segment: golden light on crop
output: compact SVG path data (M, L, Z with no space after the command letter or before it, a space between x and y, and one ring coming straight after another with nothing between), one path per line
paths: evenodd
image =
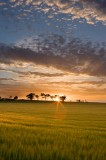
M60 120L64 119L66 115L66 108L65 110L64 105L59 98L60 97L56 97L55 99L55 103L54 103L56 108L55 109L55 113L54 118Z

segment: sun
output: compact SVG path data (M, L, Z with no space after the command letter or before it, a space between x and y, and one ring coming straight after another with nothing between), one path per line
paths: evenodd
M60 102L60 100L57 96L55 99L56 102Z

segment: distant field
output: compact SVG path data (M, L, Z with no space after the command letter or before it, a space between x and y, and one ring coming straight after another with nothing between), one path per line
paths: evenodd
M56 103L50 102L41 102L37 103L0 103L0 160L106 160L106 104L92 103L64 103L64 105Z

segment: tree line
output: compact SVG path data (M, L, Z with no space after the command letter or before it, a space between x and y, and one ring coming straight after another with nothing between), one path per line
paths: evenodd
M48 99L46 98L51 98L51 100L55 101L56 100L61 101L65 101L66 100L66 96L64 96L54 95L54 96L49 94L41 93L41 95L40 96L46 100ZM33 100L35 97L38 101L39 98L39 95L36 95L35 93L31 93L26 96L26 97L31 100Z
M32 101L32 100L37 99L35 100L39 100L40 97L43 97L41 98L45 100L45 101L49 99L49 100L56 101L60 101L64 102L66 100L66 96L62 95L64 96L57 95L53 95L42 93L39 95L38 95L34 93L28 93L30 94L26 95L26 98ZM3 100L17 100L20 98L17 96L13 96L15 97L10 96L9 98L4 98L0 97L1 102ZM24 100L24 99L23 98L23 100Z

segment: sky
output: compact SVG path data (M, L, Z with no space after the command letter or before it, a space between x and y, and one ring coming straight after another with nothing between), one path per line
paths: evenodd
M97 101L106 102L106 0L0 0L0 96L3 97L18 96L21 98L25 98L28 93L34 92L35 94L46 93L53 94L66 95L68 100L76 101L78 99L90 101Z

